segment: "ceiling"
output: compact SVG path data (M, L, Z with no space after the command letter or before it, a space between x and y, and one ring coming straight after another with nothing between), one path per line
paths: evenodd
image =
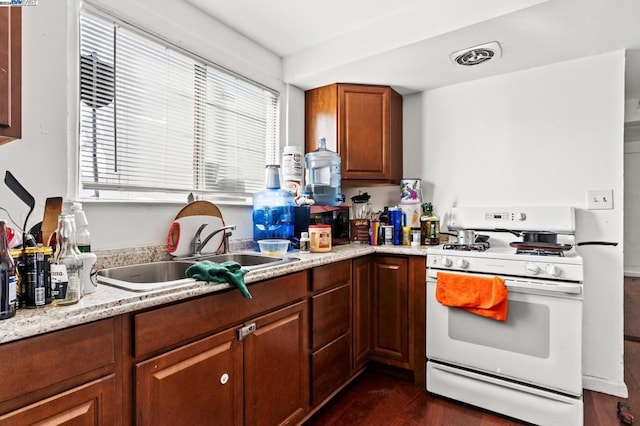
M188 3L282 57L284 81L305 89L335 82L348 82L391 85L403 95L490 76L627 48L626 98L640 98L640 32L637 21L640 16L640 2L636 0L457 0L324 0L321 4L292 0L236 0L232 1L178 0ZM503 57L470 67L455 65L448 59L451 52L491 41L499 41Z

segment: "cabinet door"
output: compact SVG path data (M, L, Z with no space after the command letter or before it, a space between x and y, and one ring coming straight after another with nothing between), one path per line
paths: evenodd
M116 382L114 374L104 378L96 380L51 397L18 410L0 416L0 425L49 424L54 425L107 425L120 424L122 420L117 417L117 412L115 400L116 396Z
M294 423L302 418L309 408L309 370L307 301L303 301L291 306L255 319L256 331L243 339L244 353L244 397L245 425L273 425Z
M0 7L0 144L21 137L21 12L21 7Z
M318 149L318 138L325 137L327 149L339 153L342 160L341 172L344 186L384 183L398 183L403 174L402 97L388 86L375 86L352 84L333 84L305 91L305 151L310 152Z
M389 92L387 88L352 85L339 85L338 91L339 107L339 118L338 123L342 123L339 132L339 145L338 149L342 157L342 177L346 179L368 179L388 176L390 172L389 155L389 139L386 133L388 130L389 110L387 106L389 101Z
M142 425L193 425L217 423L227 425L242 424L242 384L241 355L235 329L231 329L174 350L136 365L136 423Z
M356 372L365 366L368 360L371 349L371 261L371 257L364 257L353 261L353 348L352 371Z
M410 369L409 343L409 311L408 288L408 258L383 256L373 258L372 317L372 359L400 367Z
M339 135L338 150L342 158L342 179L370 180L396 182L402 177L402 101L400 96L389 87L356 85L338 85L338 92L339 105L338 110Z

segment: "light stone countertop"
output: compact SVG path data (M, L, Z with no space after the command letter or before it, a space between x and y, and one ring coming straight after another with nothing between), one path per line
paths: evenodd
M83 296L77 304L57 307L49 305L35 309L19 309L15 317L0 322L0 344L119 315L160 305L228 289L232 285L197 281L148 292L134 292L99 283L98 290L94 293ZM374 253L426 256L427 246L414 247L398 246L373 246L358 244L334 246L331 252L323 253L301 253L294 250L287 255L301 259L296 261L248 272L244 278L250 290L250 284L326 264Z

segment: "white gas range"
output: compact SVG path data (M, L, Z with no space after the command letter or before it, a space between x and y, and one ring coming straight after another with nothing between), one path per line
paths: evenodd
M574 212L572 207L537 207L453 208L449 214L447 224L450 231L472 229L488 238L488 244L458 247L455 243L433 247L427 251L427 390L431 392L536 424L582 424L582 326L583 274L582 259L573 248L575 229ZM508 314L505 322L477 315L455 307L445 306L435 299L439 273L466 277L497 277L502 279L508 291ZM540 244L545 250L528 250L526 254L519 254L513 245L519 246L520 238L504 230L514 231L515 235L523 231L541 231L558 234L558 244Z

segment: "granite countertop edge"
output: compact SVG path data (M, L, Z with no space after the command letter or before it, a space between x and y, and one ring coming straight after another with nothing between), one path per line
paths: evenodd
M95 293L87 294L76 304L65 306L47 306L35 309L20 309L14 317L0 322L0 344L22 339L115 316L229 289L232 285L196 281L172 287L146 292L134 292L102 284ZM322 253L302 253L294 251L287 254L300 260L248 272L245 277L245 282L250 289L251 284L257 282L309 269L314 267L375 253L417 256L426 256L427 247L383 246L373 246L358 244L333 246L332 252Z

